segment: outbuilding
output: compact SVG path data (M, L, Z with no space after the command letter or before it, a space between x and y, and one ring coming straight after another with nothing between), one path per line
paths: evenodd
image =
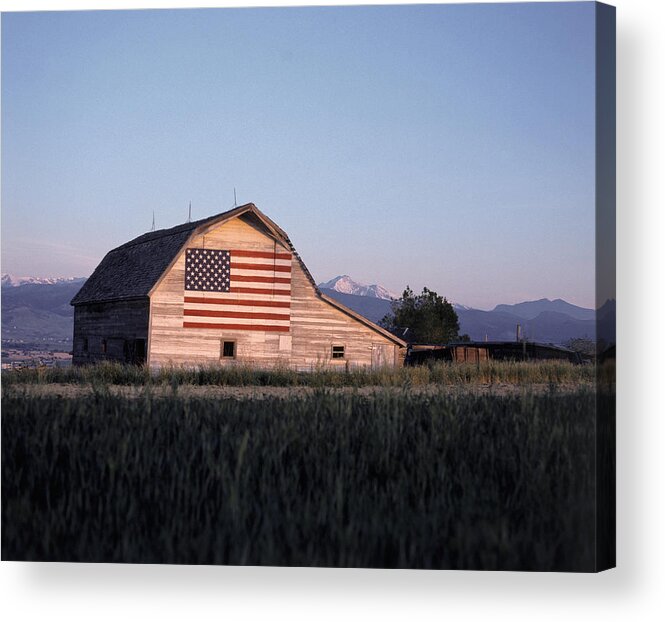
M442 345L410 344L405 363L409 365L425 364L437 361L445 361L455 363L479 363L492 360L501 361L532 361L555 360L566 361L576 364L582 364L581 354L559 345L522 341L469 341Z
M406 342L321 292L285 232L251 203L208 218L145 234L110 251L70 303L74 306L73 364L83 364L102 361L146 363L152 367L182 365L239 364L266 367L281 365L297 369L399 366L404 360Z

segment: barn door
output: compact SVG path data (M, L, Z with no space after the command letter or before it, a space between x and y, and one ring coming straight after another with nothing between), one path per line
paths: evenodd
M146 357L146 339L133 339L124 341L123 349L124 359L126 363L141 365L145 363Z
M388 344L372 344L372 368L378 368L394 364L393 356L394 352L393 346Z

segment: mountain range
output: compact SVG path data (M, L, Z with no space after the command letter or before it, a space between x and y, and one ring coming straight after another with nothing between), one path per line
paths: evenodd
M594 310L576 306L559 299L554 300L542 299L512 305L500 304L490 311L475 309L459 304L454 304L460 323L460 334L467 334L474 340L514 340L516 333L516 325L520 323L523 337L535 341L560 344L577 337L596 338L596 314ZM62 341L71 343L73 328L73 308L69 303L85 281L85 278L59 279L42 279L34 277L17 277L2 274L2 342L41 343L45 341ZM321 291L376 323L391 311L391 300L399 297L380 285L365 285L355 282L347 274L318 285ZM597 311L599 333L606 327L607 333L602 335L606 341L614 342L615 302L610 300Z
M511 305L499 304L492 310L498 312L509 313L526 320L532 320L536 318L543 312L551 312L564 314L579 320L595 320L595 310L581 307L569 303L561 299L550 300L545 298L534 301L529 301Z
M32 343L55 342L71 342L73 330L73 308L69 303L85 281L85 278L60 279L44 279L32 277L16 277L3 273L1 282L2 342Z
M85 281L85 277L54 278L46 277L18 276L3 273L0 278L2 288L9 287L16 287L27 284L46 285L51 285L63 283L81 283Z
M577 306L560 299L551 300L544 298L539 300L522 302L515 304L500 304L490 311L479 310L457 303L453 303L460 322L460 333L469 335L472 340L506 341L516 339L517 323L521 326L522 336L532 341L547 343L563 344L573 338L584 337L594 340L596 335L596 311ZM391 311L391 300L376 296L355 294L352 280L347 275L320 284L319 288L328 295L374 322L378 322ZM607 326L613 326L614 301L608 301L598 312L598 319L608 317ZM336 287L325 287L330 284L335 284L339 279L343 279L343 291ZM614 342L615 337L613 332L603 336L608 341Z

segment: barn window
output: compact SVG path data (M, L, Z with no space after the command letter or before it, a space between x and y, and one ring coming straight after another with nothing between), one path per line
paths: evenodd
M332 358L335 359L341 359L345 357L345 346L341 345L333 345L332 348Z
M102 353L107 353L107 341L106 339L102 339L101 344L101 349Z
M222 341L221 352L221 358L236 358L236 341L226 340Z
M83 339L83 352L88 352L88 339L87 337Z

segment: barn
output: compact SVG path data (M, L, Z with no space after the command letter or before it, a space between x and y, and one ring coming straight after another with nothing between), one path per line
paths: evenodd
M285 232L251 203L211 217L163 230L149 232L110 251L70 303L74 306L73 364L77 365L105 361L118 361L159 367L170 365L249 365L259 367L284 366L296 369L370 367L402 365L407 343L321 292Z

